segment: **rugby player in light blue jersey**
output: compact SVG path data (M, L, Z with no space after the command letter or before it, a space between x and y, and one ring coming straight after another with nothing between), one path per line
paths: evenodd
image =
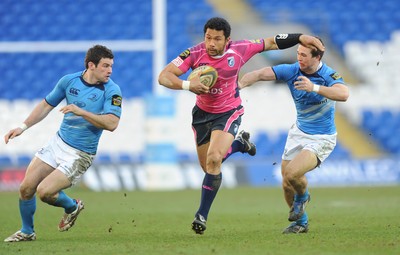
M313 48L309 48L299 45L297 52L297 62L293 64L284 64L271 67L267 67L245 74L239 82L239 87L243 88L249 86L258 81L267 81L278 80L285 81L289 88L297 110L297 118L296 122L289 131L282 159L281 170L283 179L282 184L285 199L290 208L288 220L293 222L283 231L284 234L293 233L306 233L308 229L308 218L305 208L310 199L307 187L306 173L316 168L328 157L335 147L337 134L334 120L335 106L335 101L346 101L349 96L348 88L338 73L328 66L321 62L324 52Z
M27 118L20 126L9 131L4 138L6 144L12 139L22 134L26 129L31 127L45 118L51 110L64 100L67 104L59 110L64 116L59 130L44 147L39 150L27 168L25 176L20 186L20 194L19 205L22 222L22 228L4 240L6 242L32 241L36 239L36 234L34 228L34 215L36 208L36 193L41 200L50 205L64 208L64 214L58 227L59 231L66 231L73 226L80 212L84 207L82 200L69 198L63 191L76 183L91 165L96 153L99 140L103 130L113 131L117 128L121 114L122 97L119 86L110 79L114 58L112 51L104 46L96 45L87 51L85 59L85 70L62 77L51 92L36 106Z

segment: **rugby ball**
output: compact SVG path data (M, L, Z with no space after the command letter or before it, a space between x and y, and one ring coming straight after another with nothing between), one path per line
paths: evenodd
M214 68L211 66L204 65L198 67L191 72L188 78L188 80L190 80L199 75L200 72L200 82L204 85L208 86L210 88L214 86L216 82L218 77L218 73L215 68Z

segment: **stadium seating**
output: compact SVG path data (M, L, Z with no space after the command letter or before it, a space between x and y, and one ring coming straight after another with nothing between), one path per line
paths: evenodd
M390 153L400 155L400 141L398 138L400 134L400 111L395 111L391 109L385 109L377 110L365 109L363 112L362 125L368 133L371 138L372 139L381 145L382 148Z
M400 28L400 7L397 0L380 1L369 0L339 1L315 1L247 0L263 17L266 22L290 21L304 24L310 27L314 33L328 36L340 51L359 76L366 77L366 82L375 80L377 75L370 75L380 61L379 68L390 68L390 63L397 62L400 36L391 32ZM89 4L81 0L74 1L62 0L55 1L3 0L0 4L0 42L48 41L127 40L147 40L152 38L152 18L151 1L98 0ZM31 109L32 105L45 96L63 74L84 69L82 52L0 52L0 65L3 75L0 85L1 132L16 124L12 116L25 116ZM151 69L153 58L150 52L138 52L116 51L113 78L122 88L124 99L124 117L118 130L112 135L105 134L100 144L98 162L121 161L141 162L143 158L144 137L136 134L143 134L144 105L140 98L152 91L153 78ZM191 1L167 0L167 42L167 61L170 61L181 52L201 39L204 22L210 17L216 15L206 0ZM370 127L374 129L366 129L384 148L393 153L400 153L400 143L395 139L390 139L385 125L377 125L384 115L390 125L399 131L400 114L387 106L392 115L380 112L380 108L370 112L364 109L363 98L350 104L349 111L361 126ZM256 131L254 136L259 155L280 157L287 133L273 134L263 126L256 126L250 125ZM37 143L22 143L16 148L11 146L4 152L11 156L0 158L2 163L25 164L38 147ZM178 149L186 152L180 154L180 158L193 160L193 145L186 142L193 137L187 126L188 131ZM49 116L47 123L50 129L31 136L43 142L50 132L54 132L60 123L58 117ZM372 61L370 66L365 66L367 59L363 51L368 49L369 55L380 56L380 47L384 44L391 59ZM338 143L332 157L351 157L350 153ZM184 123L190 123L190 108L185 114L179 112L177 118ZM373 44L360 45L359 41L376 40ZM392 81L379 74L381 84L384 79L388 84ZM258 120L261 116L249 116L248 119ZM400 70L396 67L391 69L393 75ZM392 45L386 44L389 39L397 43ZM115 147L105 146L112 143L119 144ZM185 100L186 107L194 103ZM370 94L369 90L365 90L363 96ZM116 157L106 153L117 153ZM277 115L284 116L279 111Z
M378 1L372 0L357 0L349 1L345 0L329 1L324 1L302 0L304 1L288 0L285 1L277 0L266 1L262 0L247 0L259 13L264 20L269 23L284 22L302 23L310 28L317 35L329 37L339 51L343 53L343 49L347 41L366 41L371 40L383 42L389 40L391 32L400 28L400 6L397 0Z
M357 41L350 41L345 44L344 51L348 66L360 77L363 84L352 88L352 96L354 99L350 101L346 108L350 114L352 112L361 116L352 116L356 121L370 136L375 141L385 150L390 153L396 154L400 154L400 145L396 137L400 137L400 116L399 112L400 104L398 97L400 90L399 84L400 80L398 73L400 69L400 62L397 60L400 55L400 29L390 33L390 41L385 42L373 41L367 41L363 42Z
M152 39L152 1L128 1L118 0L114 1L100 0L89 4L81 0L72 2L67 0L54 1L48 0L34 2L26 0L19 1L5 0L0 2L0 42L49 41L91 41L114 40L147 40ZM15 98L35 99L43 97L62 75L70 72L84 69L82 52L18 53L4 53L0 54L0 67L7 72L3 75L3 84L12 84L14 89L9 89L5 86L0 86L0 97L11 100ZM170 0L167 4L168 30L167 36L168 44L167 61L170 61L189 46L193 45L193 38L208 17L213 14L211 7L204 1L198 1L191 3L186 1ZM153 82L152 69L152 52L137 52L115 51L115 61L113 77L123 90L125 98L140 97L151 92ZM187 21L183 22L181 13L185 13L193 9L203 10L187 16Z
M91 3L82 0L72 1L64 0L54 1L48 0L36 1L23 0L19 1L5 0L0 2L0 43L15 42L50 42L122 40L148 40L153 38L152 1L99 0ZM31 111L32 107L51 90L62 75L84 69L83 52L23 52L1 51L0 56L0 65L3 75L0 85L1 132L3 133L14 126ZM112 79L121 86L124 99L124 113L119 129L111 136L106 131L102 138L99 156L97 161L103 163L111 160L125 162L139 162L143 160L144 140L143 129L145 105L140 98L152 92L153 82L154 84L152 71L153 57L151 52L114 51L115 59ZM189 1L167 0L167 61L169 62L185 49L202 39L202 28L208 18L215 15L213 10L206 1ZM26 164L40 145L48 139L48 134L56 132L61 118L53 111L44 121L46 129L41 130L42 125L28 131L25 137L32 142L13 141L14 146L1 145L1 164ZM119 146L105 146L114 143ZM107 153L117 153L116 157Z

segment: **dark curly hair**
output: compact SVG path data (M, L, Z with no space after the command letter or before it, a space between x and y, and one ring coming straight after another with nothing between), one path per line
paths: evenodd
M213 29L219 31L223 30L225 38L226 38L230 37L231 31L231 27L228 21L223 18L219 17L214 17L210 19L209 19L204 26L204 35L209 27L209 29Z

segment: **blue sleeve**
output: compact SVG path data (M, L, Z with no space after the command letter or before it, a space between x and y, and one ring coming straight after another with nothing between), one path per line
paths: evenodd
M286 82L290 80L296 75L298 68L297 66L296 68L296 64L280 64L282 65L277 65L272 67L272 69L274 72L277 80L285 81Z
M67 76L63 76L58 82L51 92L47 95L45 99L47 102L49 104L54 107L58 105L65 97L66 99L66 88L70 79Z
M114 84L110 88L106 90L106 94L105 95L106 99L104 105L104 114L113 114L117 116L117 117L121 117L122 107L122 94L120 89L118 85Z
M338 73L333 70L331 70L332 72L328 75L330 76L326 76L327 86L330 87L335 84L339 83L341 84L345 84L344 80L343 79Z

